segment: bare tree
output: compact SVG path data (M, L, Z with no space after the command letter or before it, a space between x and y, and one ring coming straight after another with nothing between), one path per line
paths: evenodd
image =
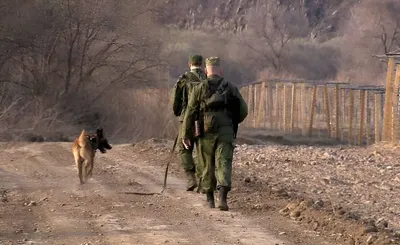
M250 50L254 52L256 58L255 62L260 63L269 64L273 71L279 74L284 70L283 58L286 48L293 39L307 35L308 22L301 10L297 9L292 10L287 6L273 1L269 1L265 3L257 6L250 10L246 17L247 29L244 33L244 43Z
M386 53L398 50L400 46L399 38L400 18L397 13L400 11L400 2L395 0L382 0L378 1L370 0L365 0L351 7L349 18L341 28L344 34L340 41L339 47L342 54L340 65L342 66L340 76L358 83L382 83L386 68L384 63L380 62L371 55Z
M5 118L6 108L12 108L17 116L12 119L36 117L35 122L50 119L41 126L53 125L54 121L73 123L81 121L76 115L85 116L92 111L95 106L106 102L105 95L114 96L120 90L137 86L152 80L154 69L161 64L159 57L161 42L156 35L152 36L152 17L158 8L162 7L161 1L147 1L143 0L125 1L97 0L49 0L23 1L8 1L6 5L0 4L1 21L0 30L0 117ZM0 122L15 125L21 122L3 120Z
M400 2L395 0L382 0L380 1L366 0L352 8L350 21L347 27L347 33L351 33L352 38L353 37L359 36L361 43L365 46L367 46L373 49L377 47L379 52L387 53L396 50L400 48L400 17L398 14L400 10Z

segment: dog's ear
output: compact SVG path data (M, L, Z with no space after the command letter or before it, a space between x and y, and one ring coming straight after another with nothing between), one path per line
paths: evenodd
M103 128L100 127L96 129L96 134L101 138L105 137L103 135Z

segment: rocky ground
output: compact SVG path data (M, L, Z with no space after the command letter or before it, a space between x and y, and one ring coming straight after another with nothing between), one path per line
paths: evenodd
M230 198L231 206L250 216L270 222L274 219L277 214L306 229L305 233L312 237L323 237L330 240L327 244L400 244L400 155L393 146L377 145L366 147L353 147L341 145L332 146L319 146L315 142L306 146L303 141L296 142L293 138L277 136L253 136L238 139L235 151L233 181L234 185ZM165 147L165 143L158 143L155 147L154 142L146 147L150 149ZM181 174L179 166L175 166L174 171ZM286 228L277 226L281 231ZM169 148L173 142L168 142Z
M84 186L79 185L70 150L71 143L1 143L0 158L0 244L246 244L299 245L400 244L400 180L398 159L400 154L396 153L396 149L382 146L360 147L300 145L284 137L259 137L254 135L238 139L234 158L233 189L229 196L230 212L221 212L204 207L204 197L199 194L185 192L183 174L176 154L171 158L169 151L173 142L169 140L154 139L134 144L116 145L109 153L96 155L94 177ZM161 191L165 164L172 159L167 191L161 195L139 195L123 194L127 191L153 193Z
M382 146L372 146L367 148L338 146L334 147L302 146L285 146L272 144L267 146L238 145L235 152L237 174L242 180L243 186L237 186L243 194L252 190L251 194L254 201L254 209L262 209L265 202L262 193L267 193L279 196L289 200L296 200L278 212L283 215L312 227L315 232L336 237L340 240L345 240L352 244L359 240L367 239L373 244L384 244L391 234L398 237L400 233L400 155L396 149ZM246 208L253 208L246 204Z

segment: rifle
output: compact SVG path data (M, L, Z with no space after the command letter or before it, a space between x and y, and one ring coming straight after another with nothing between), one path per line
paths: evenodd
M170 152L170 154L165 171L165 173L163 187L160 193L152 192L140 192L130 191L122 192L123 194L140 195L144 196L145 195L160 195L165 191L167 182L167 178L169 166L173 158L173 153L174 153L178 138L179 134L179 132L176 137L172 148Z
M163 187L161 193L163 193L166 188L168 172L169 166L173 158L172 159L173 153L174 153L178 138L179 134L179 131L175 139L172 149L171 149L169 158L166 166L164 180Z
M238 128L239 124L233 121L233 127L234 135L234 139L238 138L237 137Z
M229 109L231 113L232 117L232 121L234 134L234 139L236 139L239 125L239 118L240 114L239 111L240 106L240 102L238 98L233 98L229 100Z

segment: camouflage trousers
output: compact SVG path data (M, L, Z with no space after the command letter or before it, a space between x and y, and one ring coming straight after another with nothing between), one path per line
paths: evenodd
M182 139L182 131L180 128L177 142L178 150L181 161L181 163L183 167L185 172L192 172L197 174L195 175L199 178L200 177L196 175L200 172L201 172L201 168L200 170L198 164L195 164L195 161L193 155L193 150L196 146L196 152L198 155L198 145L196 141L192 139L191 142L191 146L193 146L189 149L186 149L183 144ZM199 161L198 157L196 158L197 162Z
M202 172L198 174L200 176L200 189L202 193L211 192L222 187L226 187L228 191L231 189L232 179L232 166L233 154L234 148L232 142L224 142L218 140L218 135L212 134L205 134L204 136L198 139L199 146L198 147L199 151L198 154L201 165L199 168Z

